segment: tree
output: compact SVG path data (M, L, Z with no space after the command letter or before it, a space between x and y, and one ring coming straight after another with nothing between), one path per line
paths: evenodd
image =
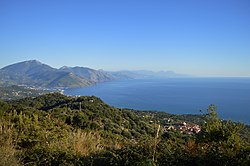
M230 121L224 121L219 119L217 114L215 105L210 105L208 109L208 113L205 117L205 123L202 127L202 130L197 137L197 141L201 150L200 156L201 160L205 161L205 163L210 165L215 164L219 162L223 165L242 165L243 162L247 162L249 159L249 155L248 158L244 154L249 147L249 146L240 136L240 131L244 128L244 124L237 123Z

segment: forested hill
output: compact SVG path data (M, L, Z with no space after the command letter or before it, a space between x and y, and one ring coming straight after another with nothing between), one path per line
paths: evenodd
M6 102L0 101L0 165L249 165L250 160L249 157L250 152L249 141L250 136L248 128L242 124L238 124L228 121L221 121L216 114L215 106L211 105L208 109L208 114L201 116L179 116L160 112L138 111L114 108L106 104L98 98L91 96L72 97L63 95L58 93L51 93L36 97L32 97L19 100Z
M98 98L93 96L91 97L81 96L83 97L71 97L63 95L59 93L53 93L44 95L34 98L27 98L16 101L10 102L16 110L22 110L22 113L26 114L30 114L30 109L34 109L41 113L46 114L52 118L58 119L66 124L77 128L84 129L100 131L107 131L116 134L119 138L120 134L126 137L130 138L135 137L135 138L139 137L144 134L153 134L153 130L152 126L145 122L142 117L137 116L134 112L122 109L115 108L110 106L106 104Z

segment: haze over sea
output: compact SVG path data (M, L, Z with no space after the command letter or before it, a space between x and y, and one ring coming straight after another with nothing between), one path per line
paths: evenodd
M155 79L141 79L123 80L103 83L96 85L82 88L66 89L64 94L71 95L86 95L91 96L93 95L99 97L107 103L113 106L117 107L141 110L153 110L162 111L175 114L201 114L201 109L204 114L210 104L214 104L218 107L217 111L220 117L224 119L229 119L250 124L250 78L169 78L159 79L153 78Z

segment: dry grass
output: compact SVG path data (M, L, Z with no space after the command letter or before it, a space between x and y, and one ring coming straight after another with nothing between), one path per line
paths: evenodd
M102 144L101 143L101 138L99 134L98 133L94 133L90 132L90 133L83 132L79 130L78 131L71 134L70 135L69 140L72 144L73 148L78 154L86 156L87 155L101 151L103 148Z
M0 166L15 166L20 165L20 160L16 157L17 151L13 142L13 135L14 131L13 130L13 126L10 125L6 122L1 119L0 120Z
M98 133L88 132L84 132L80 130L78 130L73 132L71 131L70 131L66 134L64 139L57 141L52 142L49 146L48 144L48 148L56 149L66 151L70 151L77 155L86 156L90 154L96 153L101 151L103 148L101 141L101 137Z

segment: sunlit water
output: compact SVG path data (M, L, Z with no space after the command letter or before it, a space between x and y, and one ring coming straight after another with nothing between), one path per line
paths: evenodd
M89 87L70 89L65 90L65 94L70 95L86 95L91 96L93 95L99 97L107 103L115 107L128 108L143 110L155 110L178 114L200 114L201 109L205 114L207 107L211 104L215 104L218 108L218 113L221 118L234 120L250 124L250 78L169 78L167 79L140 79L116 81L103 83Z

